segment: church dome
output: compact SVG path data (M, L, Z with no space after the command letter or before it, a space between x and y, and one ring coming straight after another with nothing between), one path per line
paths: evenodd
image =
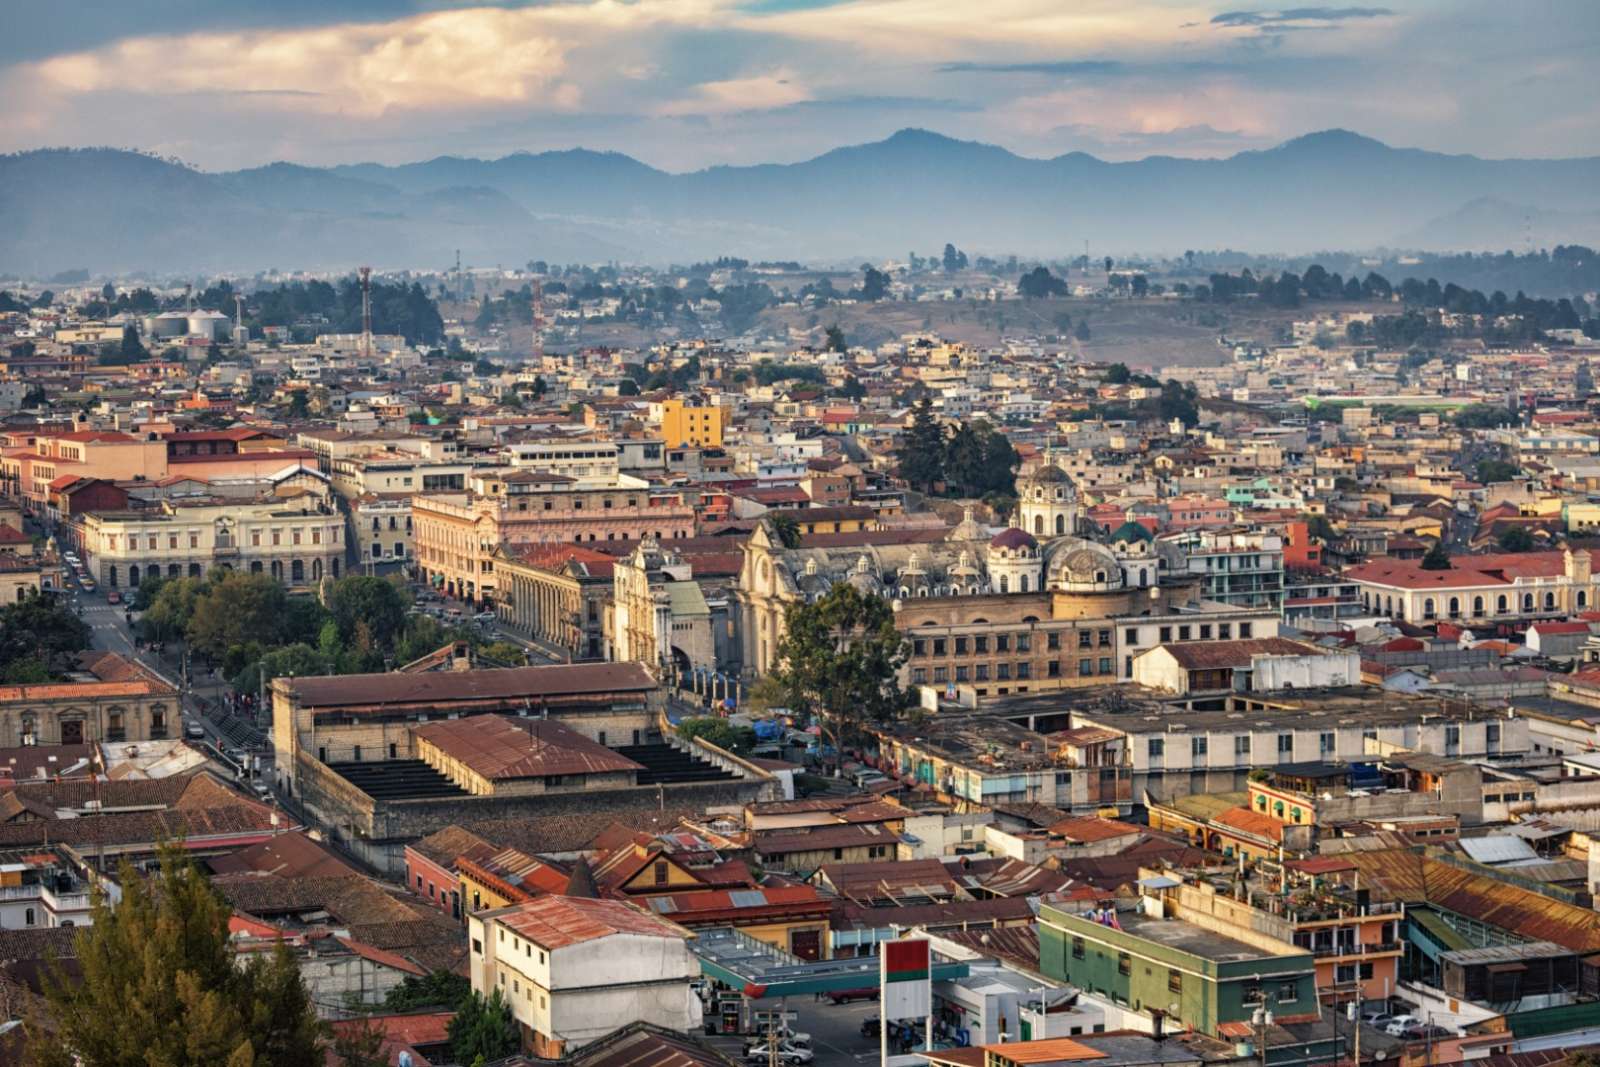
M1036 470L1025 476L1022 480L1029 483L1044 484L1069 482L1070 480L1067 474L1056 465L1050 464Z
M1014 551L1020 549L1033 549L1037 547L1037 541L1035 537L1024 530L1013 526L1006 529L995 535L989 542L989 547Z
M1124 579L1120 563L1106 547L1092 542L1075 540L1063 545L1053 555L1049 570L1049 581L1052 588L1068 591L1109 591L1122 588Z

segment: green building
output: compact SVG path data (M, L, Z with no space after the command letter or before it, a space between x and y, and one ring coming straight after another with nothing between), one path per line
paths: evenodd
M1251 1040L1253 1011L1264 1001L1276 1019L1268 1040L1268 1063L1276 1065L1324 1061L1336 1056L1337 1038L1320 1014L1312 953L1258 933L1248 942L1182 920L1153 917L1134 910L1116 911L1114 927L1091 914L1077 914L1044 904L1039 915L1040 964L1042 973L1135 1012L1160 1017L1167 1033L1188 1029L1227 1040Z

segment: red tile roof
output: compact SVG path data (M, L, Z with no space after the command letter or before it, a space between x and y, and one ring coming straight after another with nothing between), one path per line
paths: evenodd
M484 913L485 919L493 921L550 951L621 934L627 934L680 939L684 934L677 926L622 901L550 895L510 907Z
M481 715L412 727L413 735L491 781L549 776L618 773L642 770L641 765L598 743L555 720Z

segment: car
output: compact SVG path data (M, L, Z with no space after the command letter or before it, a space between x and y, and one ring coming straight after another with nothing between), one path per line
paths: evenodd
M1374 1028L1381 1030L1393 1019L1393 1015L1387 1011L1378 1010L1364 1012L1361 1017L1363 1023Z
M777 1031L777 1035L781 1043L804 1047L809 1047L812 1042L812 1035L805 1032L796 1032L786 1025ZM760 1044L764 1047L769 1035L766 1031L760 1031L747 1039L747 1046Z
M1391 1036L1401 1037L1407 1029L1419 1025L1423 1021L1414 1015L1403 1014L1393 1017L1383 1028L1383 1032Z
M886 782L888 777L878 770L867 769L856 772L853 776L853 781L858 788L867 788L875 784Z
M197 723L191 722L185 726L185 736L192 740L203 740L207 737L204 728Z
M849 989L827 991L824 995L832 1004L844 1004L859 1000L875 1000L879 998L880 990L876 987L861 987Z
M122 603L122 595L118 592L113 590L108 593L106 598L108 604L114 605Z
M786 1065L797 1064L810 1064L815 1056L811 1050L785 1044L779 1044L777 1051L778 1062ZM768 1046L757 1044L750 1047L745 1054L745 1061L752 1064L766 1064L771 1062L772 1052Z
M865 1038L875 1038L879 1036L881 1022L880 1018L876 1013L863 1018L860 1028L861 1035Z
M475 614L472 618L476 622L482 624L490 624L496 621L497 616L494 612L486 611Z

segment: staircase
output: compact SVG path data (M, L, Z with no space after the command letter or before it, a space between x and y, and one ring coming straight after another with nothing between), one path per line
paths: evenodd
M642 766L637 778L638 785L670 784L732 780L738 777L733 773L719 768L704 760L665 743L620 746L616 751Z

